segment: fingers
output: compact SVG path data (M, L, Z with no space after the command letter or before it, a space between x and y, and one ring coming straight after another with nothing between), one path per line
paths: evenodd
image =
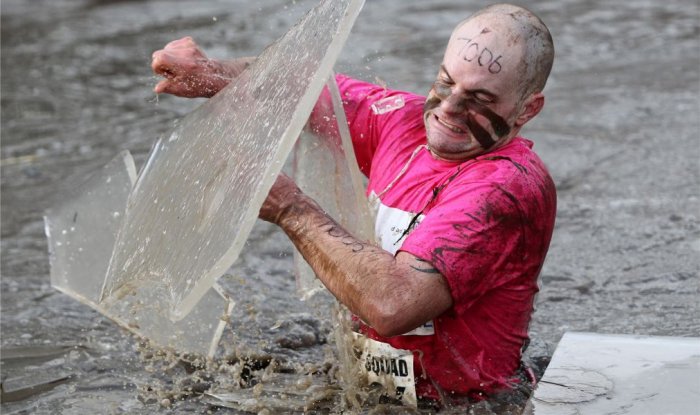
M184 48L197 47L197 45L194 41L192 37L188 36L182 38L174 40L168 43L163 49L177 49Z
M154 92L171 94L183 97L209 97L216 93L221 87L214 88L209 80L212 70L208 60L190 36L169 42L163 49L153 52L151 66L153 72L157 75L164 77L154 88Z
M164 64L164 60L163 55L166 53L162 50L157 50L152 55L152 59L151 66L153 73L161 75L166 68Z
M174 63L184 59L201 59L206 57L191 37L187 36L170 42L162 49L153 52L152 57L152 69L157 74L163 74L163 70Z
M155 74L160 75L167 78L171 78L175 77L175 73L177 69L177 63L176 57L173 57L163 50L160 50L153 53L152 58L151 66L152 70Z
M154 88L154 92L157 94L166 93L170 93L170 91L171 83L169 79L165 79L158 82Z
M193 98L200 97L199 91L194 89L190 84L181 80L175 79L164 79L157 83L153 90L157 94L170 94L176 96L187 98Z
M192 98L211 97L213 94L207 85L192 79L177 77L165 79L157 83L153 90L157 94L169 94L180 97L187 98Z

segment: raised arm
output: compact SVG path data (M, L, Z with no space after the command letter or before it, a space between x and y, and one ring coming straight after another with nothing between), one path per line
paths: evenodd
M452 306L452 298L446 280L431 264L405 252L400 252L395 256L374 245L357 239L328 216L318 204L302 193L293 181L281 173L260 210L260 218L276 224L282 228L314 270L318 277L334 296L381 335L387 337L405 333L440 315ZM152 68L155 73L165 77L154 89L156 93L167 93L183 97L210 97L216 94L253 62L255 58L242 58L226 61L208 58L190 36L172 42L153 54ZM328 128L333 111L328 93L324 90L312 113L311 121L315 128Z
M185 37L169 43L162 49L153 53L151 66L154 73L164 77L154 88L155 93L165 93L188 98L211 97L220 91L233 79L241 73L254 61L255 57L246 57L229 60L220 60L208 58L201 49L191 37Z
M164 78L154 88L154 92L168 94L188 98L210 98L220 91L255 61L256 57L244 57L227 60L209 58L194 40L189 36L169 42L164 48L153 53L151 66L154 73ZM337 136L337 132L328 132L329 129L337 129L333 121L334 115L331 97L325 88L311 114L310 122L320 132L330 136Z
M345 230L322 210L315 202L300 191L293 181L284 175L280 175L260 211L260 218L278 225L282 228L313 269L318 277L334 296L381 335L387 337L405 333L440 315L452 306L452 298L446 280L431 264L405 252L399 252L395 257L377 246L357 239Z

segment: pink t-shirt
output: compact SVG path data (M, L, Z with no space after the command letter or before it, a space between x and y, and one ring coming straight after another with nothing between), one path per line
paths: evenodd
M404 335L384 339L367 326L363 330L370 337L413 352L418 395L439 398L439 393L476 396L509 387L514 382L532 311L534 296L538 290L537 279L546 255L554 225L556 206L555 186L544 164L532 150L533 142L517 136L507 145L473 159L458 163L434 159L426 147L426 134L423 119L424 97L404 92L394 91L339 75L337 77L360 169L369 179L367 193L377 208L376 233L382 247L390 252L405 251L432 264L447 279L454 306L431 323ZM383 113L372 110L372 105L388 98L396 108Z

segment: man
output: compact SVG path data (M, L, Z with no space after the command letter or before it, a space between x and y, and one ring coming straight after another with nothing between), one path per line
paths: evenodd
M540 19L526 9L510 5L495 5L482 10L458 25L451 36L436 80L426 98L361 82L339 74L337 78L360 169L369 178L367 194L377 209L376 233L381 247L357 239L334 221L289 178L281 174L260 211L260 218L281 226L330 292L361 320L361 332L372 339L412 354L417 396L439 400L453 395L474 399L516 386L520 380L517 375L537 287L537 278L549 246L556 210L555 186L542 162L532 150L532 142L518 136L521 127L538 114L545 103L542 91L552 66L554 52L550 33ZM189 37L172 42L153 55L152 70L166 78L155 86L155 92L190 97L211 97L248 66L250 57L225 62L207 58ZM393 96L401 105L386 112L372 110L372 105Z

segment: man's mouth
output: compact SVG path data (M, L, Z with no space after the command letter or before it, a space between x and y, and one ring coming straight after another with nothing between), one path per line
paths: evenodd
M463 134L466 132L461 128L459 127L449 123L445 121L436 115L434 115L435 119L442 125L449 129L451 131L458 134Z

